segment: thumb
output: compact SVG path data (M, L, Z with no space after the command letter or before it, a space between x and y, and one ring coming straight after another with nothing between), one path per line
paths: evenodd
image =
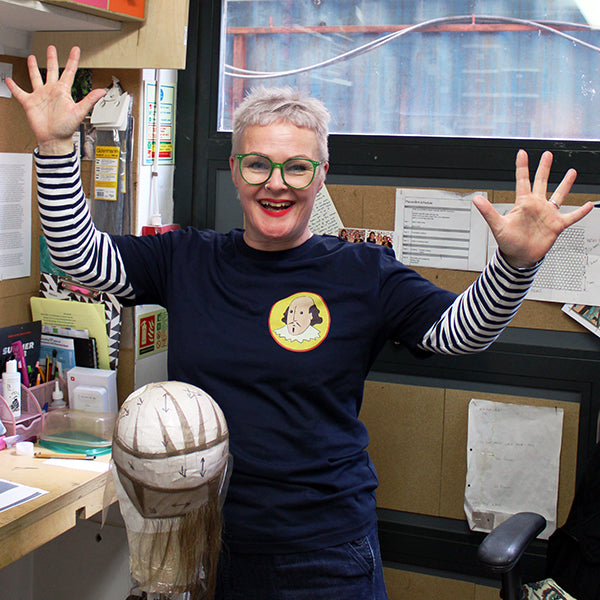
M80 108L84 115L87 115L88 113L99 100L106 95L107 91L106 89L94 89L85 96L78 104Z
M480 195L476 195L473 199L474 204L492 231L493 232L500 228L500 222L502 218L493 205L488 199Z

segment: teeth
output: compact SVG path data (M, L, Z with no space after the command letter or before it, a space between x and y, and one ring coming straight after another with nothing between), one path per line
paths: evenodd
M260 201L261 206L270 210L283 210L288 208L293 204L290 202L278 202Z

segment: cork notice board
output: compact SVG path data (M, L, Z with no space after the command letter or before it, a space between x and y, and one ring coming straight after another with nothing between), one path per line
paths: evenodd
M345 228L356 228L394 230L396 188L381 186L360 186L326 185ZM562 303L556 303L526 300L512 321L510 326L537 329L551 329L559 331L588 331L561 311ZM457 293L461 292L475 280L479 273L444 269L422 268L416 267L416 271L439 286ZM514 192L487 190L489 200L494 203L514 203ZM581 205L588 201L600 202L600 194L571 194L564 204ZM466 189L453 189L464 194L478 190Z
M510 403L562 408L564 412L559 478L558 519L559 526L565 520L574 495L579 415L579 404L540 397L525 397L371 381L367 381L361 419L368 429L370 437L369 453L378 473L380 483L377 493L377 505L382 508L448 518L465 520L463 504L467 465L467 445L468 403L474 398Z

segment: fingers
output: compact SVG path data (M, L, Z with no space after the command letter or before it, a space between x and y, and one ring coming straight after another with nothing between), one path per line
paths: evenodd
M545 151L542 155L539 162L534 179L533 190L534 195L546 197L547 185L553 159L553 156L551 152Z
M72 86L79 63L80 53L80 48L74 45L71 49L65 68L61 77L62 82L69 88ZM47 66L46 83L54 83L59 80L58 75L59 71L57 51L55 47L51 45L47 49ZM30 55L27 59L28 70L31 83L34 91L44 86L44 84L35 55ZM11 92L18 100L22 100L26 93L13 82Z
M587 215L590 211L594 209L594 206L592 202L588 202L580 207L570 212L563 215L561 214L563 218L563 223L566 228L570 226L580 220Z
M6 77L5 83L11 93L16 100L22 104L25 99L29 94L23 90L16 84L12 78Z
M75 77L79 62L80 54L80 48L76 46L71 48L61 79L69 88L72 86Z
M58 79L58 59L57 52L55 46L50 45L47 49L47 68L46 83L55 83Z
M565 175L560 183L555 190L551 197L551 199L559 205L561 205L568 194L577 176L577 172L573 169L569 169L569 170Z
M546 198L549 177L553 160L553 156L550 151L546 151L542 154L537 168L532 186L529 178L528 159L527 153L523 150L519 150L516 161L516 192L517 198L522 197L530 193L539 198ZM560 205L570 190L577 176L575 169L570 169L565 175L553 194L552 199Z
M36 57L34 55L30 55L27 59L27 63L30 80L32 85L32 89L35 90L40 87L44 84L39 70Z
M517 198L528 195L531 191L530 178L528 164L528 154L522 149L518 151L516 159L516 196Z

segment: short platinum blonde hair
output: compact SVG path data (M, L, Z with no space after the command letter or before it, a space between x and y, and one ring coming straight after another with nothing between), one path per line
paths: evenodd
M299 127L308 128L316 133L320 161L327 161L329 157L328 146L328 127L330 115L324 104L319 100L303 93L296 89L289 86L283 87L260 87L252 89L235 111L233 115L232 156L239 153L244 133L249 126L266 126L279 121L287 122Z

